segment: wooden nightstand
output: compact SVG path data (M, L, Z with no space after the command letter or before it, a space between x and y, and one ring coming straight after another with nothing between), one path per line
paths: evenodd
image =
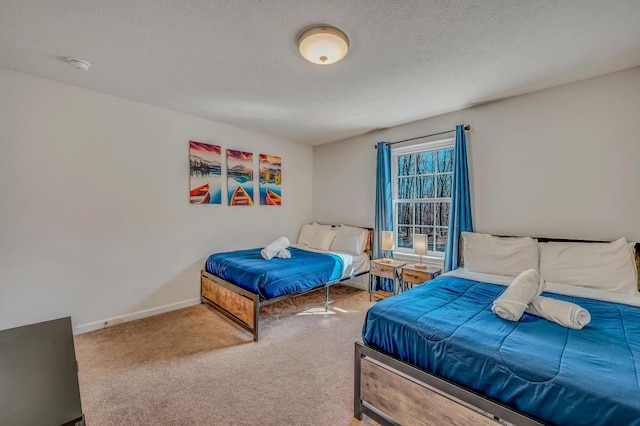
M371 261L370 260L369 283L369 287L370 301L372 301L372 296L382 299L398 293L401 289L400 269L407 263L399 261L396 261L392 259L376 259ZM394 291L390 292L379 290L374 293L373 291L374 285L374 280L379 280L379 278L386 278L394 280Z
M427 267L426 269L422 269L416 268L416 265L412 264L410 265L402 266L402 278L401 283L403 290L407 289L410 284L412 288L414 285L418 285L435 278L441 275L441 269L436 267Z

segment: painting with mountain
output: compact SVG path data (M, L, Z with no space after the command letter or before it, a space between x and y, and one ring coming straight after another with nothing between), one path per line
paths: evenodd
M264 154L259 154L260 202L261 205L267 205L280 206L282 194L281 187L281 158L282 157Z
M213 145L194 141L190 141L189 146L190 174L190 204L221 204L222 185L221 166L221 147L217 145Z
M253 205L253 195L254 191L253 178L253 153L227 149L227 185L229 206L246 205Z

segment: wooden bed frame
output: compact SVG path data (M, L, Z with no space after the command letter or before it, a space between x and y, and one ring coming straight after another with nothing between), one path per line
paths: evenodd
M260 300L259 295L236 285L202 269L201 274L201 302L210 306L253 335L253 341L257 343L259 336L259 311L261 307L325 288L325 311L328 311L329 295L329 287L335 284L367 274L369 270L340 279L330 281L303 292L294 293L270 299ZM360 227L369 231L366 249L365 253L371 258L371 252L372 228Z
M446 424L463 426L511 424L521 426L544 425L540 421L505 405L499 401L487 397L467 388L439 377L373 348L366 346L360 342L355 342L354 367L354 417L361 421L363 413L383 425L417 425ZM638 288L640 291L640 243L636 243L634 256L638 274ZM598 242L539 238L538 241Z
M544 425L539 422L496 401L406 363L356 341L355 345L354 386L354 417L361 421L363 413L383 425L423 425L442 424L464 426L484 426L506 424L525 426Z

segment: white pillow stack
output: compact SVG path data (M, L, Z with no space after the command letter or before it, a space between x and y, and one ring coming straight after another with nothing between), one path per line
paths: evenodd
M344 225L337 226L327 225L322 225L315 222L311 224L306 224L302 226L297 243L312 248L328 251L332 251L346 253L354 255L362 255L366 250L369 237L369 230L363 228Z
M466 271L516 277L523 271L531 269L538 270L538 240L528 237L497 237L492 235L467 232L461 232L464 243L464 266Z
M322 225L315 222L311 224L304 224L301 229L298 239L298 244L302 244L305 245L310 246L312 242L317 231L321 229L327 230L331 230L331 225Z
M355 255L359 255L365 252L367 243L369 231L366 229L344 225L336 228L337 234L331 246L331 250L334 251L347 253Z
M313 238L308 246L312 248L326 251L329 250L333 241L336 236L337 232L333 230L325 229L320 228L316 231Z
M540 272L542 279L549 282L580 286L631 295L637 294L637 273L633 256L633 246L628 243L624 237L610 243L588 243L556 242L540 243Z
M538 291L535 297L531 298L538 278L542 287L546 283L554 283L594 289L634 296L638 296L638 277L634 254L635 243L628 243L624 237L609 243L573 242L541 242L529 237L498 237L486 234L461 232L464 243L464 263L466 271L517 277L508 288L495 302L492 309L495 314L507 320L517 321L522 314L522 308L526 307L525 312L544 318L570 328L580 329L590 322L590 315L587 310L573 303L540 296Z

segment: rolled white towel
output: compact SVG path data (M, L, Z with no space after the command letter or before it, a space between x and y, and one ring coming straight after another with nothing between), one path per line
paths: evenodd
M265 248L261 250L261 255L264 259L269 260L278 254L282 250L287 248L290 244L289 240L285 237L281 237L268 244Z
M537 269L530 269L520 273L497 299L493 301L492 311L501 318L511 321L519 321L531 301L542 293L544 286L544 281L540 279Z
M277 253L275 257L287 259L291 258L291 254L289 250L285 249L283 249Z
M542 296L537 296L530 304L526 311L528 313L557 323L565 327L575 329L581 329L591 321L590 313L585 308L573 303L565 301Z

